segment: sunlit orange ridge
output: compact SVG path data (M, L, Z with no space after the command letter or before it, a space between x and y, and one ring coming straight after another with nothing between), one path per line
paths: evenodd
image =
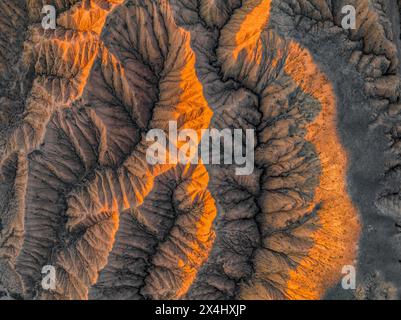
M182 67L168 75L168 81L161 81L160 88L162 104L168 102L160 108L156 117L162 126L167 126L169 121L176 121L181 129L195 129L198 134L198 141L200 141L201 130L208 128L213 114L203 94L203 88L197 76L195 67L196 57L191 47L191 40L190 33L177 26L176 35L180 34L184 40L179 52L183 56L177 63L183 63ZM204 207L201 215L196 221L194 226L196 239L191 239L186 244L190 250L186 251L188 263L181 260L177 260L177 267L180 271L182 281L181 286L177 291L174 298L180 298L186 293L194 280L201 265L207 258L212 245L213 233L212 225L217 213L214 201L207 189L209 178L206 168L201 162L193 173L192 181L185 188L189 198L194 202L201 192L206 194L203 203ZM121 211L140 206L153 188L156 177L176 167L170 163L152 166L147 173L149 177L140 192L135 189L135 195L130 195L123 191L121 199L114 200L112 209L106 205L102 211L115 210L115 205ZM167 17L172 18L172 12L167 2L163 2ZM180 93L171 97L171 91ZM178 148L186 142L179 142ZM125 70L120 65L122 75ZM188 165L183 174L190 169ZM168 93L167 98L162 95ZM106 59L103 63L107 63Z
M340 141L337 130L336 98L333 87L327 77L321 72L310 53L291 39L284 70L296 83L303 91L319 101L321 105L321 112L312 124L308 127L306 139L314 145L319 157L322 171L319 185L316 189L312 208L318 203L323 204L318 213L320 225L312 236L314 244L310 250L307 257L303 259L295 270L290 271L286 291L286 296L291 299L317 299L322 297L328 289L340 280L342 267L354 263L360 230L358 214L347 192L347 155ZM233 50L233 59L237 59L241 51L247 50L247 59L254 59L258 64L262 63L262 55L261 36L263 31L269 23L271 11L271 0L249 0L244 3L243 7L247 14L236 35L236 46ZM277 63L273 59L272 64Z

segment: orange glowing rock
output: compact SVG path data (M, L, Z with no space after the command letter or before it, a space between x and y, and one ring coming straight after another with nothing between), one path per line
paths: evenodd
M368 0L349 0L359 12L358 30L344 31L339 27L338 8L324 1L220 0L177 1L163 0L53 0L58 14L56 30L43 30L40 24L43 0L0 0L0 42L0 241L0 285L13 295L31 299L320 299L341 280L343 265L355 265L362 222L348 190L359 192L347 177L351 157L338 131L340 96L335 93L340 84L335 72L326 75L314 41L330 39L331 48L341 43L339 63L358 80L358 101L376 109L371 112L391 140L389 152L398 157L400 144L400 81L396 36L385 6L375 6ZM237 176L232 165L176 165L175 155L168 152L182 145L168 133L170 121L177 122L177 130L194 129L200 142L201 130L209 128L255 130L255 171L247 176ZM146 152L151 144L145 137L151 129L163 129L172 148L167 148L167 157L172 163L152 164L147 161ZM380 212L390 219L399 219L400 197L398 181L391 181L375 202ZM48 291L41 288L41 267L52 264L57 270L58 283L55 290ZM398 180L398 159L391 158L386 178ZM298 44L291 36L302 36L306 29L317 37Z
M322 169L320 183L315 192L314 203L322 203L318 213L319 221L319 227L313 234L314 245L309 252L308 257L302 260L296 270L291 272L287 290L288 297L292 299L317 299L322 298L328 288L334 285L341 279L343 265L354 265L360 230L358 213L351 200L347 190L347 156L338 136L336 123L337 119L335 94L330 82L319 69L308 51L293 42L290 46L289 55L284 69L304 91L314 97L320 102L322 109L318 117L308 128L306 139L315 145L318 153Z

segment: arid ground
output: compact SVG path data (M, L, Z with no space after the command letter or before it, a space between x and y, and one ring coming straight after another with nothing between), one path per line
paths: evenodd
M265 299L401 299L401 76L401 0L0 0L0 299ZM150 163L146 155L151 145L146 137L154 128L166 132L168 146L176 144L168 128L172 121L180 130L192 129L199 141L205 129L253 131L254 171L247 175L238 175L236 163ZM52 4L56 11L56 29L43 28L43 6ZM346 4L356 9L356 28L347 29L342 25ZM49 267L54 269L55 283L50 288L43 284Z

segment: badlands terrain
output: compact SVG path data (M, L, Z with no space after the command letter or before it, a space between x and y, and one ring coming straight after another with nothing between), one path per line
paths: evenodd
M0 299L401 299L401 63L400 21L401 1L391 0L0 0ZM145 155L150 145L145 135L153 129L167 130L173 120L180 129L193 129L200 136L203 128L255 130L254 171L248 175L236 175L234 164L150 164ZM49 3L57 9L56 29L44 29L42 8ZM356 9L356 29L344 29L342 8L349 4ZM52 266L57 274L54 288L43 286L43 267ZM356 272L355 288L344 288L344 267Z

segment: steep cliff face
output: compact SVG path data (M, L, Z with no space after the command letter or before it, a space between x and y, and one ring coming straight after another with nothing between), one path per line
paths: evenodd
M87 0L54 0L57 16L56 30L44 30L41 24L43 0L12 1L0 0L0 285L1 298L36 299L248 299L399 298L400 226L400 80L400 4L392 0ZM180 129L193 129L200 139L202 129L254 130L254 170L250 175L238 176L236 164L150 164L145 154L151 144L145 137L153 128L164 131L168 145L176 144L168 128L173 120ZM357 269L357 290L344 291L339 285L343 267L351 265ZM57 276L55 289L46 290L41 286L43 266L54 266ZM356 8L356 30L345 30L341 25L345 4Z

